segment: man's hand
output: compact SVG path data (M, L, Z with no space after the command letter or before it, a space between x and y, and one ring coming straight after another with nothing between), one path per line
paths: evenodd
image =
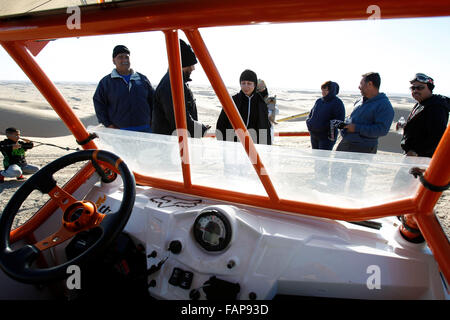
M355 124L353 123L351 123L347 125L344 128L345 130L346 128L348 132L351 133L355 132Z
M20 149L21 147L21 146L17 141L16 144L13 145L12 148L14 150Z

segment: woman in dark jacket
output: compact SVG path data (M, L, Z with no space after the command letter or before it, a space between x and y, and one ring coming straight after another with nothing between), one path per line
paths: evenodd
M343 102L336 96L339 92L339 87L337 83L330 81L328 81L321 85L322 94L322 98L320 98L316 101L314 106L311 110L306 122L308 129L310 133L312 149L332 150L335 143L336 139L329 139L330 131L330 120L339 120L343 121L345 117L345 108ZM337 128L333 128L332 136L337 137Z
M250 70L245 70L240 77L240 84L241 88L240 92L232 97L235 104L254 142L254 143L265 144L271 144L270 127L270 123L268 117L268 109L264 100L256 90L257 84L257 78L256 73ZM216 132L217 139L232 141L237 141L237 137L229 120L223 109L219 116L216 126L217 131Z

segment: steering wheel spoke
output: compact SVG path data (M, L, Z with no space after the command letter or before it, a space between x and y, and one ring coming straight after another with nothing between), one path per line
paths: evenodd
M72 196L62 192L57 198L63 211L62 224L61 228L55 233L36 243L35 246L41 250L45 250L55 246L71 238L81 232L98 226L103 220L105 216L104 214L98 212L94 203L90 201L79 201L73 198ZM51 190L58 193L58 190Z
M58 205L62 210L63 212L69 207L78 201L74 197L58 186L56 185L48 194Z
M68 229L63 226L57 231L57 232L38 242L34 244L35 247L42 251L46 250L59 244L71 238L77 234L78 232L68 230Z

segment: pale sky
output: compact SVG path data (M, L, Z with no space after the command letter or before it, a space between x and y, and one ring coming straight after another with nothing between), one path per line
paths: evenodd
M329 22L246 26L199 29L226 86L237 86L240 73L247 68L254 70L260 78L264 79L269 89L281 88L299 90L318 90L323 82L330 80L338 82L342 91L357 91L362 74L371 71L379 72L382 78L381 91L388 93L400 93L409 94L409 81L417 71L425 73L434 78L436 86L434 93L450 95L450 17L435 18ZM132 69L144 73L155 87L167 70L167 60L164 34L160 32L143 33L109 36L62 39L50 42L36 58L40 65L53 81L97 82L112 70L112 49L117 44L123 44L130 48ZM4 50L0 47L0 80L28 80L25 75ZM192 85L206 85L210 83L198 63L192 77ZM180 30L179 37L186 40L184 33Z

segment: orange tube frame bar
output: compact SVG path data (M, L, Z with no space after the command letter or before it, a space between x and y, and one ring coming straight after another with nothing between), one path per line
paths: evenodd
M103 3L96 5L80 6L82 28L69 30L66 26L66 22L70 14L66 13L66 8L51 10L44 13L27 12L27 19L9 20L0 20L0 41L38 40L120 33L184 29L184 30L208 27L257 24L262 23L279 23L354 20L368 19L372 13L367 13L367 8L373 3L369 1L351 0L340 1L332 0L301 1L295 0L248 0L244 1L234 0L195 0L187 1L183 0L157 1L136 0L131 1ZM450 0L436 0L429 2L422 0L407 0L404 4L390 0L377 0L376 4L380 9L382 19L446 16L450 15Z
M3 47L21 68L57 113L74 136L77 141L82 141L88 138L89 134L83 124L74 113L60 92L40 67L32 56L27 50L23 43L15 42L1 42ZM95 142L91 141L81 147L85 149L97 149Z
M184 31L196 54L204 70L229 119L252 164L258 176L271 200L275 202L279 202L279 198L271 181L263 165L255 147L252 139L232 99L229 94L223 81L212 59L200 34L196 28L192 30L184 30Z
M295 22L367 19L366 8L359 0L336 1L322 0L312 2L280 0L249 0L245 2L220 0L222 1L200 0L187 3L181 0L162 3L158 2L134 1L120 3L95 5L82 8L83 28L79 30L67 30L66 25L67 13L63 10L52 10L48 15L33 14L25 19L0 20L0 41L2 45L15 60L50 103L79 142L88 137L87 131L58 91L26 50L22 41L104 34L157 30L165 30L171 78L173 70L179 68L178 37L170 34L167 30L183 29L208 76L232 123L234 128L242 128L236 109L230 103L230 98L202 40L197 29L201 27L250 24L264 22ZM281 211L288 213L301 214L338 220L355 221L409 213L413 215L446 279L450 279L450 245L433 213L433 208L442 193L429 191L422 186L414 198L384 204L379 206L357 209L338 208L279 199L269 180L259 176L270 198L201 186L191 185L189 167L183 168L184 183L142 176L135 172L136 180L158 188ZM399 5L388 0L381 0L376 3L381 8L382 18L421 17L450 15L450 0L438 0L424 4L424 0L409 0L407 6ZM448 127L425 174L425 178L434 185L446 185L450 180L450 168L447 163L450 156L450 131ZM183 92L179 90L179 80L176 80L174 99L181 101L175 107L179 120L176 125L181 128L186 121L182 117L184 102ZM180 156L186 156L187 148L187 142L184 137L180 143ZM76 183L80 184L87 175L85 171L86 176L77 175ZM91 142L83 148L96 148L95 143ZM243 143L248 154L253 148ZM237 4L240 9L238 14L234 8ZM262 164L258 164L255 169L263 168Z
M181 165L182 169L184 185L186 189L190 188L192 184L191 179L188 140L186 119L186 115L182 69L180 54L180 49L177 29L176 30L165 31L169 68L170 79L173 103L175 120L177 128L177 133L180 150Z

